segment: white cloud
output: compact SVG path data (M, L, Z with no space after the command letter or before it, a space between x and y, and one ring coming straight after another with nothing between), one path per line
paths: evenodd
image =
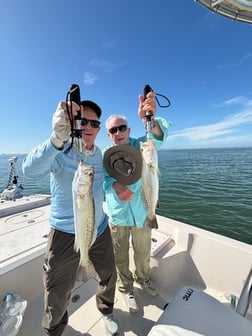
M116 42L113 40L109 40L105 41L102 45L102 49L106 51L109 51L115 48L116 46Z
M252 57L252 53L250 52L248 53L244 54L246 55L241 56L239 60L233 63L225 65L223 64L219 64L218 67L220 69L227 69L225 68L231 69L236 68L242 65L244 64L242 63L246 63L247 60Z
M217 123L208 125L189 128L184 129L173 133L169 137L171 140L177 138L185 138L191 141L196 141L209 139L218 138L224 135L231 134L237 131L238 127L244 125L252 123L252 109L247 109L243 111L229 116L224 120Z
M236 67L241 65L249 59L252 55L252 53L248 53L246 54L240 58L240 60L236 63L232 64L233 67Z
M244 55L241 59L241 63L245 61L252 56L252 53L248 53Z
M97 79L97 76L94 74L90 72L84 72L84 84L88 86L90 86L94 84Z
M114 63L98 59L98 58L94 59L90 62L91 67L92 66L102 68L104 72L112 72L116 69L125 66L127 63L127 61L125 60L118 63Z
M226 136L222 138L215 138L206 140L190 141L183 139L171 139L169 136L166 142L165 148L170 149L181 149L202 148L209 148L240 147L251 147L252 145L252 133L251 135L237 136Z
M127 63L127 61L126 60L119 63L113 63L98 59L99 58L96 58L91 61L90 62L90 66L95 67L100 69L104 72L112 72L121 67L124 67ZM85 71L84 74L84 84L88 86L90 86L94 84L97 81L98 77L97 75L90 71Z
M242 105L246 104L245 105L249 102L248 98L242 96L238 96L227 100L215 105L215 107L219 107L235 105Z

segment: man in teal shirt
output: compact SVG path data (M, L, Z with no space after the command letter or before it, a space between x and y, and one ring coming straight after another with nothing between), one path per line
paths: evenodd
M135 313L139 310L133 289L134 277L146 292L153 296L157 293L150 279L150 268L149 264L150 260L151 240L151 228L144 225L145 220L147 216L147 212L142 199L142 182L140 177L136 182L127 185L109 174L104 160L105 168L104 188L106 199L106 204L111 230L118 276L118 287L119 291L125 294L125 301L130 312ZM111 115L106 122L106 127L108 131L108 135L113 144L109 147L103 150L104 159L106 156L106 152L111 146L124 145L128 145L140 152L140 142L146 141L146 137L141 137L137 139L130 137L130 130L126 117L119 115ZM138 116L146 123L145 115L147 111L151 110L153 114L152 124L156 126L152 128L152 140L156 149L159 149L165 141L168 135L169 122L162 118L154 118L156 113L155 94L151 91L144 100L143 96L139 96ZM134 252L135 270L134 276L129 267L129 241L130 235ZM120 149L124 148L120 146Z

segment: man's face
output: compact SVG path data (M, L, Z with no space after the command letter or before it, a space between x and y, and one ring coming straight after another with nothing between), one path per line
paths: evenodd
M116 118L111 119L108 125L108 135L112 142L117 145L121 145L125 144L128 140L128 139L130 132L130 128L128 128L126 123L125 120L116 117Z
M100 129L100 124L99 119L95 112L91 109L88 107L83 107L82 110L82 137L86 145L87 150L88 149L92 149L93 147L94 142L98 133Z

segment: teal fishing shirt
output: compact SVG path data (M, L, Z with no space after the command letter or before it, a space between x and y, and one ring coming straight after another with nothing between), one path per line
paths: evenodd
M24 160L22 164L23 173L26 177L39 180L42 177L48 173L50 173L51 207L49 222L52 228L68 233L74 234L75 232L73 206L72 187L72 182L79 163L83 158L81 155L76 155L73 149L70 150L68 154L63 154L64 150L60 151L55 148L49 138L30 152ZM97 236L101 235L104 231L108 224L108 218L103 209L104 194L103 189L104 174L101 151L97 146L94 155L88 156L85 160L85 164L94 166L94 177L92 189L95 203L95 217L97 229L98 231ZM69 142L65 147L66 149L69 145Z
M109 221L114 225L123 226L136 226L140 228L143 227L145 220L147 216L147 211L144 205L142 198L142 182L141 177L136 183L126 186L134 193L132 201L121 201L112 186L117 180L109 175L104 166L104 181L103 186L105 194L106 206L106 211L109 217ZM157 137L153 134L152 135L153 144L157 150L161 147L166 140L168 135L168 130L171 124L171 123L162 118L155 118L155 121L158 122L160 127L163 132L163 136L162 139ZM140 151L140 142L146 142L146 135L137 139L129 137L127 144L135 148ZM106 150L115 145L111 145L103 149L103 155Z

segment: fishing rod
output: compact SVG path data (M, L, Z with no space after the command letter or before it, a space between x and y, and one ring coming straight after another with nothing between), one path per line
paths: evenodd
M81 112L80 108L77 112L77 114L74 118L74 137L78 138L77 139L77 147L79 152L81 153L83 148L82 139L81 117ZM72 101L79 105L79 107L81 102L80 93L80 89L78 85L76 84L72 84L70 90L70 101Z
M152 119L153 115L153 112L149 110L150 111L146 111L146 116L145 114L146 122L146 132L151 132L154 125L153 122L154 120ZM144 97L146 100L147 95L149 92L153 92L153 90L150 85L145 85L144 88Z
M153 118L153 114L154 115L152 111L146 111L146 116L145 114L146 122L146 129L147 135L151 133L153 128L155 127L155 122ZM171 104L169 98L164 95L159 93L155 93L156 95L156 97L155 98L160 108L168 108ZM151 86L147 84L144 87L144 98L146 99L148 93L150 92L154 92ZM159 97L158 96L163 98L168 102L164 105L161 105L157 97Z
M81 121L81 110L79 109L76 116L73 116L72 107L72 101L80 106L81 102L80 93L80 89L78 85L76 84L72 84L69 91L67 92L66 103L68 116L70 121L71 131L71 138L72 138L70 146L63 153L67 154L72 147L73 145L74 138L76 138L76 142L78 151L80 153L82 153L83 149L82 134ZM70 101L70 111L69 108L68 101Z

